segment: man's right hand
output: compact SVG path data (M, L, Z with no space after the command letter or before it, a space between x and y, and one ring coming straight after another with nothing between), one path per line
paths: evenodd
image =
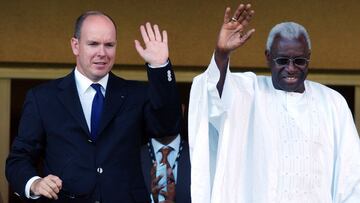
M50 199L58 199L58 194L62 187L62 181L59 177L52 175L51 175L46 176L46 177L38 179L34 181L30 188L32 195L41 196L39 195L44 196Z

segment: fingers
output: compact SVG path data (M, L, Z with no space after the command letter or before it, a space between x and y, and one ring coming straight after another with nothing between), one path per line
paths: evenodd
M149 38L145 28L142 24L140 27L140 31L144 42L145 43L149 42Z
M147 34L144 26L142 24L140 27L140 31L144 42L145 44L149 42L149 38ZM143 57L144 53L144 48L143 48L138 40L134 40L135 46L136 49L139 54L139 55Z
M159 194L161 191L165 186L161 186L157 185L155 186L154 186L151 188L152 192L152 194Z
M158 25L156 24L152 26L151 23L147 22L144 27L144 25L141 25L140 27L140 31L145 44L150 41L157 41L161 42L166 41L167 43L167 35L166 31L163 31L163 36L161 35L160 30Z
M237 33L234 36L240 40L239 43L243 44L245 42L249 39L250 39L253 34L255 31L255 29L252 29L246 32L247 33L242 32L242 29L239 29Z
M155 40L160 41L162 41L162 39L158 25L155 24L153 27L155 32Z
M144 48L143 48L138 40L133 41L135 42L135 47L140 56L143 56Z
M163 35L163 42L167 44L168 43L168 39L167 32L165 29L162 33Z
M227 7L225 11L224 18L224 23L227 23L231 21L230 17L230 13L231 11L230 7Z
M155 36L152 28L150 23L148 21L146 24L146 28L147 34L150 40L150 41L154 41L155 40Z
M36 195L41 195L51 199L58 199L57 192L58 194L62 187L62 181L57 176L51 175L49 175L44 178L39 179L34 181L34 182L31 186L31 191Z
M250 11L251 6L250 4L246 4L248 5L244 6L241 12L237 17L239 23L242 23L243 20L246 19L247 15L249 15L251 10Z
M244 42L251 38L251 37L255 31L255 29L250 29L252 30L247 31L245 34L240 37L240 39L243 43Z
M244 27L247 26L249 22L250 22L252 18L255 13L254 9L253 11L252 9L251 12L250 10L248 14L247 12L247 14L240 23L240 21L239 20L240 24L242 24Z
M155 161L150 171L151 179L151 183L152 187L153 187L157 186L160 180L163 176L163 175L156 176L156 172L157 164Z
M255 13L255 11L251 9L251 4L240 4L232 16L231 18L230 15L230 8L228 7L225 12L224 21L224 27L227 29L232 30L233 35L234 39L241 39L238 41L241 45L242 44L250 38L255 31L255 29L248 30L245 34L245 30Z
M233 18L238 19L239 19L239 18L243 13L245 9L246 8L244 4L240 4L236 10L233 16Z
M159 194L163 195L166 198L164 199L171 200L175 200L176 193L175 190L176 192L175 186L176 188L175 183L171 183L167 185L167 191L161 190L160 189Z
M251 4L245 4L247 5L241 4L240 4L236 10L233 16L230 19L230 8L228 8L226 9L224 19L224 23L228 23L231 22L243 24L245 27L251 19L255 12L253 11L255 10L251 10Z
M158 185L159 183L159 182L163 176L164 175L159 175L159 176L153 179L152 184L154 185Z

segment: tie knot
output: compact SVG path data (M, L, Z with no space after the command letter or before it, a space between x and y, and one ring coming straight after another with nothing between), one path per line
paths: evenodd
M94 90L95 88L95 90L97 93L101 93L102 95L101 88L102 86L98 83L95 83L91 84L91 86Z
M168 158L169 153L172 151L172 148L168 147L164 147L160 149L160 150L162 154L162 158L160 162L161 163L166 164L168 168L169 166L170 168L170 165L167 158Z
M162 147L164 148L160 148L162 149L160 150L163 156L163 157L167 157L172 150L172 148L168 147Z

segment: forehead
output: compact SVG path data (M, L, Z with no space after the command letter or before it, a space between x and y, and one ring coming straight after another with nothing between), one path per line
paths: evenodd
M114 25L111 20L107 17L103 15L92 15L90 16L89 16L85 19L81 28L81 37L79 38L86 38L84 39L93 38L99 38L103 39L105 38L108 40L116 40L116 30Z
M279 35L277 35L274 39L273 43L271 47L271 53L274 55L296 56L308 55L309 51L308 44L307 45L306 38L302 35L301 35L297 38L291 39L285 38Z

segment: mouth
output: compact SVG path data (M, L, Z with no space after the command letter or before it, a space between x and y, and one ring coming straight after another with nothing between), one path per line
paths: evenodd
M298 81L298 77L293 75L287 75L289 76L284 76L283 79L288 83L294 83Z
M93 62L94 67L97 69L105 69L106 68L108 63L106 62L100 61L96 61L98 62Z
M106 65L108 63L104 62L94 62L95 65Z

